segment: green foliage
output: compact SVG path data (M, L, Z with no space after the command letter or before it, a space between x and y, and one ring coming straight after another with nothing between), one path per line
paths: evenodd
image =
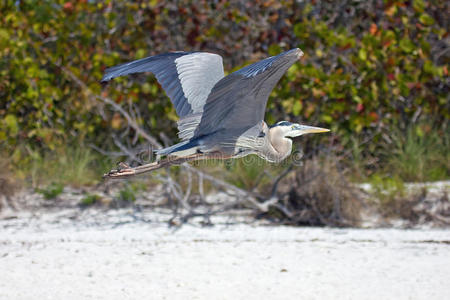
M305 65L287 80L297 82L302 88L302 94L297 96L295 89L287 90L286 98L302 102L301 116L309 119L320 108L319 120L330 125L334 131L342 134L367 133L379 126L405 126L418 110L427 111L421 117L425 119L432 116L431 122L445 122L449 111L438 103L446 97L446 89L434 89L444 81L445 60L436 60L430 50L433 37L441 41L446 30L438 27L430 28L432 22L426 22L425 26L418 25L419 13L414 12L414 8L399 2L386 2L381 19L375 12L374 2L370 1L360 5L354 4L355 14L350 22L345 17L345 10L336 4L338 16L342 9L342 19L338 18L331 24L323 19L306 14L300 23L294 25L294 32L300 40L306 54ZM423 8L435 10L440 4L436 2L428 3ZM285 103L284 107L291 110L296 115L293 103ZM313 105L311 99L323 105ZM399 25L396 20L401 17L402 21ZM372 6L372 11L366 9Z
M388 217L398 217L403 215L401 214L406 212L406 210L402 212L406 207L408 207L409 198L403 182L397 175L393 177L380 175L376 174L370 178L372 201L373 199L376 208L383 216Z
M239 187L247 190L251 190L256 188L261 185L267 184L268 183L266 171L268 172L268 163L264 160L255 155L251 155L240 159L231 160L227 167L227 173L228 181Z
M288 166L290 162L288 159L280 164L276 164L270 163L255 155L251 155L238 159L220 160L203 160L195 161L194 165L198 168L202 169L208 173L218 177L224 178L229 182L238 187L247 190L258 190L264 192L266 188L271 187L271 183L274 179L278 175ZM184 178L182 175L180 179Z
M95 194L89 194L87 195L81 199L80 204L83 206L88 206L96 204L100 202L102 198L99 195Z
M88 183L102 172L92 171L92 166L99 157L87 152L64 154L61 149L72 151L65 145L93 144L107 150L116 148L110 136L120 132L123 138L134 138L133 130L127 131L127 123L123 116L100 103L83 88L64 70L69 70L94 93L106 96L125 108L136 110L138 124L156 136L162 131L176 139L175 110L154 78L145 74L116 79L108 87L100 86L99 81L105 68L126 61L172 50L197 50L214 52L224 56L225 69L229 70L294 47L301 47L306 56L291 68L271 95L266 118L270 123L283 119L331 127L336 142L348 147L371 136L375 136L372 143L366 143L359 154L361 158L377 157L380 149L389 145L378 133L381 128L408 128L413 124L424 124L440 132L448 131L449 110L448 99L449 84L448 73L449 54L445 40L448 35L447 1L289 1L255 0L249 7L246 1L139 1L69 1L5 0L0 5L3 23L0 32L0 143L3 152L14 153L15 165L36 183L46 174L54 178L61 172L62 181L74 181L80 184ZM422 178L436 178L449 177L441 169L424 173ZM378 161L380 167L394 165L386 156ZM249 180L254 181L259 170L246 170ZM241 186L253 186L254 182L240 182ZM53 161L57 172L47 161ZM31 171L25 171L23 165L30 167Z
M406 191L405 190L404 182L400 178L396 176L392 177L388 177L376 174L371 177L370 181L372 189L372 193L379 202L381 206L392 206L392 203L396 201L396 198L400 196L404 196Z
M34 149L28 146L18 147L10 159L14 166L16 174L18 177L28 182L34 187L51 182L55 182L59 184L76 186L85 185L90 185L98 183L104 172L113 164L109 158L99 154L83 145L75 144L72 146L63 146L51 152L40 149Z
M132 186L128 185L126 186L118 192L118 199L125 202L135 202L136 200L136 191Z
M448 150L450 147L450 133L446 132L439 132L429 128L427 133L419 126L416 127L412 127L404 131L395 130L391 135L393 141L391 146L384 151L386 158L385 172L395 174L404 180L411 181L440 180L439 179L450 177L450 154Z
M62 193L65 186L59 183L53 183L44 188L37 188L36 191L41 194L42 194L45 199L49 200L54 199Z
M398 218L409 221L412 224L416 223L419 219L421 212L417 209L417 205L422 202L427 193L427 188L423 187L419 188L408 186L406 186L401 178L397 176L391 176L375 175L370 178L371 188L371 196L376 209L384 218Z

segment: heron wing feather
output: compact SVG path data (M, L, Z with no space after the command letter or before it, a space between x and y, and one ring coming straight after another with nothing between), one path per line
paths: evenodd
M223 78L215 84L205 103L199 125L195 130L194 137L198 137L210 134L219 130L225 130L242 128L242 132L262 121L264 117L267 101L271 92L276 84L291 65L295 63L304 53L299 49L292 49L276 56L270 57L243 68Z
M171 100L180 118L203 111L203 107L210 92L213 87L218 81L224 77L222 57L216 54L201 52L172 52L149 57L130 62L107 69L102 79L102 82L108 81L116 77L135 73L146 72L152 72L155 76Z

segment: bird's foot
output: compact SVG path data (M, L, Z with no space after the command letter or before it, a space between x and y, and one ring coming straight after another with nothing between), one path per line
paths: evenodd
M103 177L104 179L109 178L114 179L118 179L135 175L136 173L135 169L134 169L130 167L126 164L122 162L120 162L117 169L113 169L103 175Z

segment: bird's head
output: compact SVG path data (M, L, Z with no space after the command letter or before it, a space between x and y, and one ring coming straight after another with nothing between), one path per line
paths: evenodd
M323 128L304 125L293 123L286 121L281 121L269 127L271 132L276 132L277 134L282 136L286 138L292 139L299 136L306 134L313 133L319 133L328 132L331 130Z

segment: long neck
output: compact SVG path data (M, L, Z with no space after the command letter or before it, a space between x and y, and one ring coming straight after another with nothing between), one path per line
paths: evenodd
M283 160L291 154L292 148L292 140L285 138L283 134L280 129L281 128L273 127L268 130L268 137L270 153L268 153L270 156L269 160L278 162Z

